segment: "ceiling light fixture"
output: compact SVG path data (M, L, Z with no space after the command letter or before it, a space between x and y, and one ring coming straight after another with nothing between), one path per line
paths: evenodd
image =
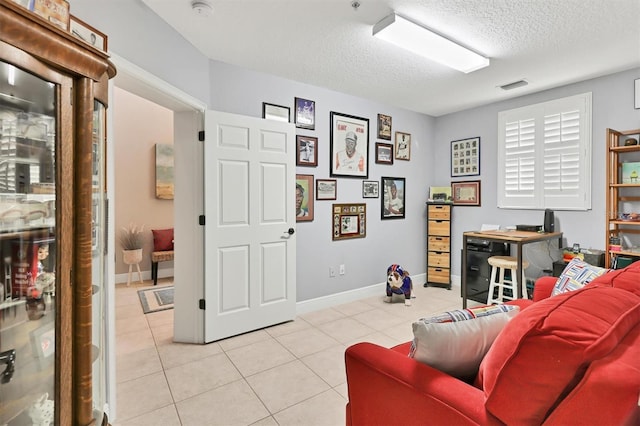
M465 73L469 73L488 66L490 62L488 58L482 56L433 32L398 15L394 12L373 26L373 35L415 53L437 62Z
M209 17L213 14L213 9L212 5L208 2L204 0L194 0L190 3L193 10L198 16L205 17Z

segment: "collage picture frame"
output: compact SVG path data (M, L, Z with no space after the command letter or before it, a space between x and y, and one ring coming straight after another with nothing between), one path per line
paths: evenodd
M470 176L475 176L480 175L480 137L474 137L453 141L451 143L451 177Z

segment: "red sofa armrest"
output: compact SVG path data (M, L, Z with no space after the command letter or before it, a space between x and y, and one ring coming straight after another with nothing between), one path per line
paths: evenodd
M535 281L533 292L533 301L536 302L547 298L551 296L552 291L558 278L551 276L542 276Z
M370 343L359 343L347 348L345 355L349 401L347 408L347 424L360 425L391 423L405 426L410 425L439 424L473 425L482 424L497 425L501 423L489 414L484 407L485 397L483 391L431 367L408 357L407 353L402 353Z

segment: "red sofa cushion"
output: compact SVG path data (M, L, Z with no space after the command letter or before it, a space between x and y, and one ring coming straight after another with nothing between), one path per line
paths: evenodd
M542 424L547 415L572 389L580 380L591 362L602 358L609 354L624 337L640 320L640 298L622 289L594 286L552 297L533 304L524 310L509 323L498 337L482 362L478 379L487 398L485 406L489 412L507 424ZM521 400L522 404L515 402Z
M609 287L620 288L628 291L640 296L640 261L633 263L626 268L612 271L595 279L584 287Z
M174 228L169 228L171 229L152 230L154 241L154 251L170 251L174 250Z

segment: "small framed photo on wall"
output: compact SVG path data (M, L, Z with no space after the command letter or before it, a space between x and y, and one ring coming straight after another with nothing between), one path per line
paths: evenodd
M410 160L411 144L411 134L406 133L402 132L395 132L395 158L399 160Z
M376 154L375 161L377 164L393 164L393 145L385 143L375 143L376 150Z
M392 117L388 115L382 114L378 114L378 138L385 140L391 140L392 128Z
M296 222L309 221L313 221L314 217L314 208L313 210L314 202L314 176L310 175L296 174Z
M481 180L476 181L452 182L452 200L454 205L479 206L481 205Z
M265 119L283 122L289 122L290 118L290 108L288 107L273 104L264 102L262 104L262 118Z
M313 167L317 166L317 146L318 138L316 137L303 136L297 135L296 138L297 153L297 157L296 166L308 166Z
M382 177L381 182L383 189L383 196L381 200L381 219L400 219L405 218L405 195L406 191L405 182L405 178L393 177Z
M297 128L301 128L305 129L314 130L315 128L315 101L295 97L295 123Z
M475 137L451 142L451 177L468 176L473 176L480 175L480 137Z
M316 200L336 200L337 196L337 180L333 179L316 179Z
M363 181L363 195L362 193L363 198L378 198L379 196L379 182L377 181Z

